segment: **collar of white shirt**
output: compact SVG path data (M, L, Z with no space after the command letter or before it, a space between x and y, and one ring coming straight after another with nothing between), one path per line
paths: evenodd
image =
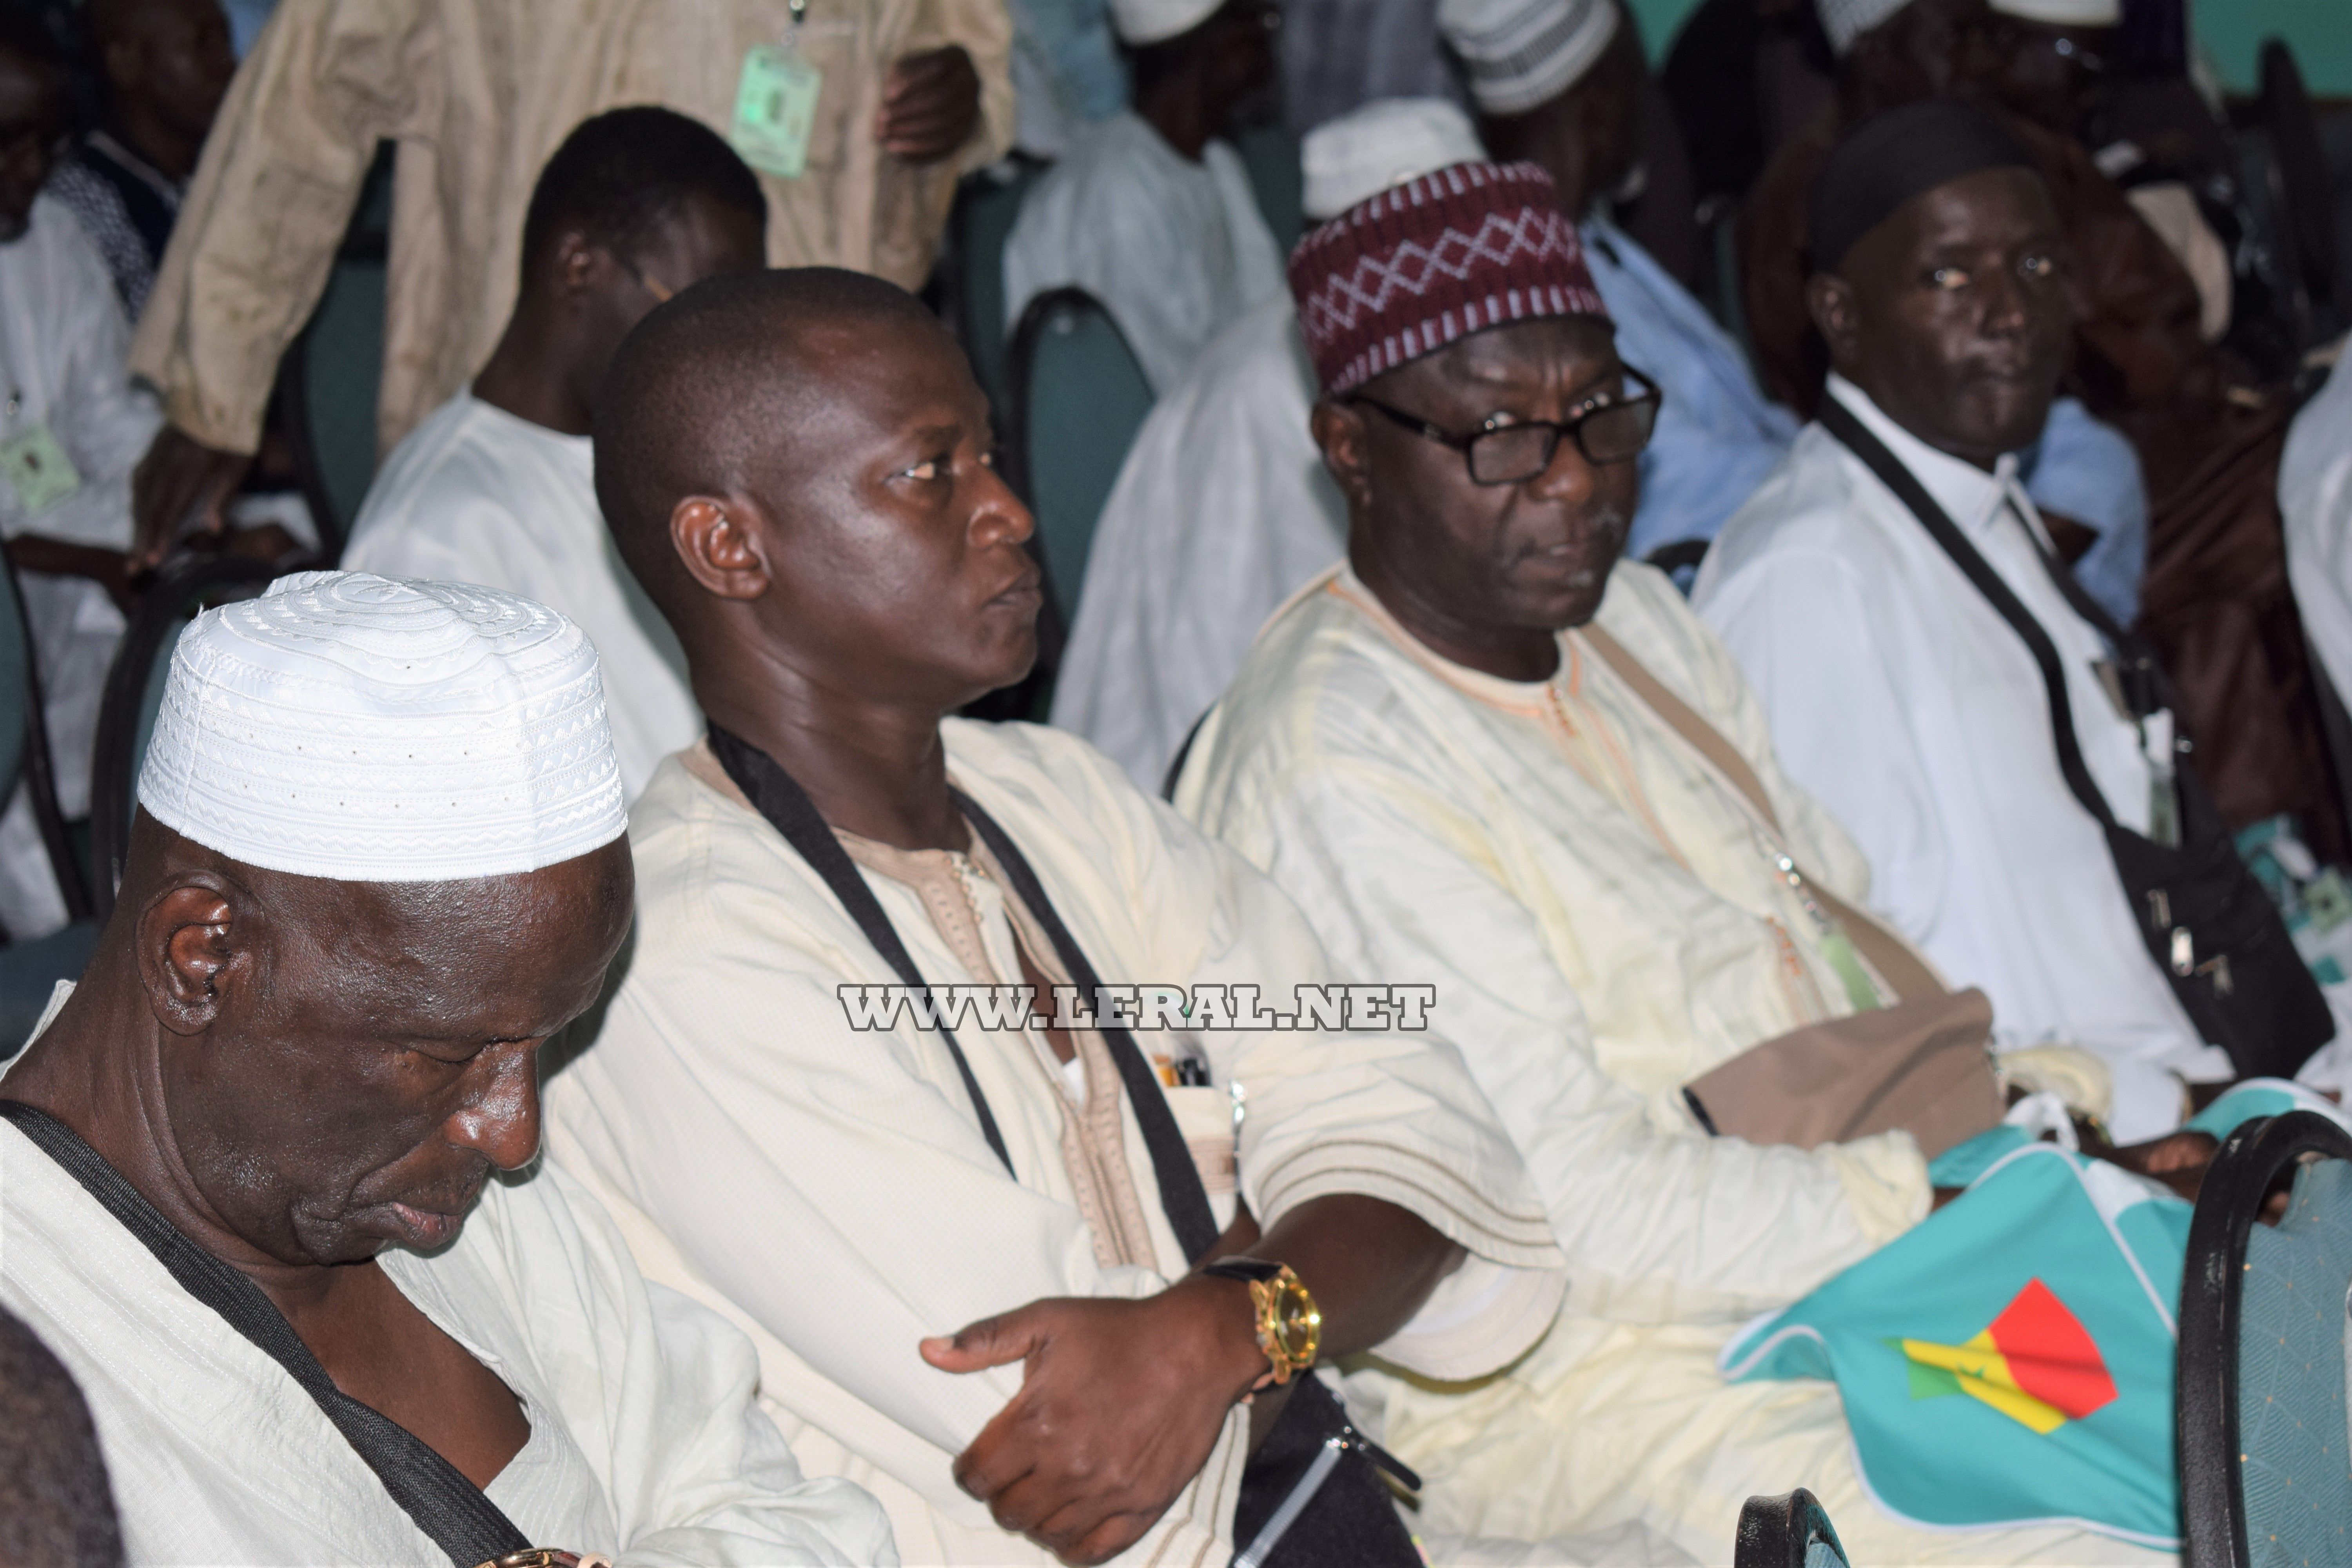
M1990 473L1925 443L1890 417L1858 386L1832 371L1825 390L1881 440L1971 541L1981 542L1994 527L2003 500L2009 502L2043 552L2052 549L2041 519L2017 479L2017 457L2004 453Z

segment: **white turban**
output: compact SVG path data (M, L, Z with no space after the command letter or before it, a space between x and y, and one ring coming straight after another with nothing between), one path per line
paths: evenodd
M282 577L260 598L205 612L181 636L139 784L139 803L163 825L238 862L336 880L400 882L467 879L535 870L597 849L626 831L623 795L593 646L569 619L536 603L490 588L320 571Z
M1566 91L1589 71L1608 47L1621 23L1618 0L1442 0L1438 14L1439 31L1466 68L1472 96L1479 110L1493 116L1525 113Z
M2062 27L2111 27L2122 25L2121 0L1990 0L1990 10L2025 20Z
M1444 98L1376 100L1307 132L1301 144L1304 216L1316 222L1328 221L1382 191L1440 168L1485 159L1486 153L1465 111Z
M1908 4L1910 0L1816 0L1817 15L1834 55L1842 58L1848 53L1857 38L1893 16Z
M1108 0L1113 28L1120 41L1135 47L1160 42L1181 35L1209 19L1221 6L1224 0Z

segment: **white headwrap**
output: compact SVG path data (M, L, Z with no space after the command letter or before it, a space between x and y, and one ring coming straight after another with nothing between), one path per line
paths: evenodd
M1171 39L1203 23L1220 8L1224 0L1109 0L1109 12L1117 37L1128 45L1139 47Z
M1308 131L1301 144L1304 215L1313 222L1328 221L1383 190L1445 166L1483 160L1486 154L1466 113L1452 101L1435 98L1378 100Z
M593 646L569 619L536 603L490 588L320 571L278 579L261 598L205 612L181 636L139 784L139 803L163 826L238 861L270 869L340 880L400 882L467 879L533 870L600 848L626 831L624 801Z
M1607 48L1621 23L1618 0L1442 0L1437 16L1440 33L1465 67L1473 100L1483 112L1495 115L1522 114L1559 95L1581 79Z
M1817 15L1834 55L1843 58L1859 37L1883 23L1907 5L1910 0L1816 0Z
M2121 0L1990 0L1990 10L2025 20L2063 27L2111 27L2122 25Z

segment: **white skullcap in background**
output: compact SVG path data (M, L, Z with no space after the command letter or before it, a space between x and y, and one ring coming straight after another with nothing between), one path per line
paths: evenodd
M2111 27L2122 25L2121 0L1990 0L1990 10L2025 20L2063 27Z
M1386 189L1441 168L1485 159L1486 153L1465 111L1450 100L1434 98L1377 100L1308 131L1301 144L1304 214L1312 222L1328 221Z
M278 579L260 598L205 612L181 636L140 780L139 803L163 826L234 859L265 868L337 880L404 882L466 879L535 870L599 848L625 832L625 813L594 648L572 622L539 604L492 588L316 571Z
M1474 102L1487 115L1513 115L1526 112L1567 90L1585 75L1610 44L1621 22L1618 0L1442 0L1437 16L1440 33L1465 67Z
M1144 46L1172 38L1207 21L1221 6L1224 0L1108 0L1113 28L1119 40L1130 46Z
M1817 15L1834 55L1843 58L1857 38L1901 11L1910 0L1816 0Z

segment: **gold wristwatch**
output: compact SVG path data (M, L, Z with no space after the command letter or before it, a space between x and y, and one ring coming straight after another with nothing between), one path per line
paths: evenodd
M1320 1338L1321 1314L1311 1294L1288 1266L1248 1257L1228 1257L1207 1265L1199 1271L1206 1276L1241 1280L1249 1285L1254 1306L1257 1341L1272 1369L1265 1382L1278 1385L1315 1365Z

